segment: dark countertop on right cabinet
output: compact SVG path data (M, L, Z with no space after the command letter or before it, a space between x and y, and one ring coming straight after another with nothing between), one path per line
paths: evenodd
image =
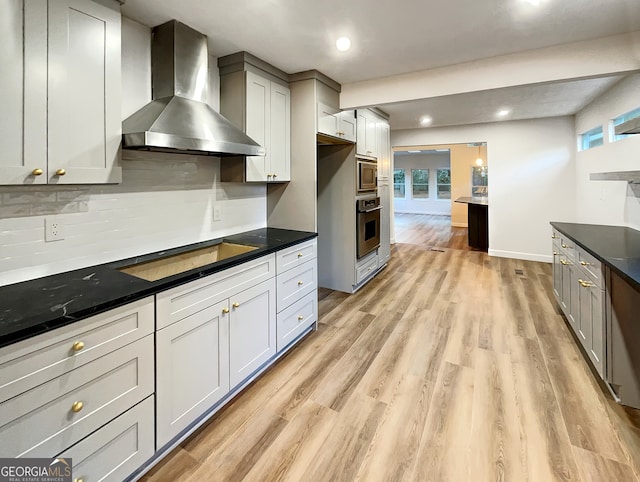
M583 224L572 223L550 222L554 228L571 239L578 245L605 264L633 286L636 290L640 290L640 231L626 227L618 226Z

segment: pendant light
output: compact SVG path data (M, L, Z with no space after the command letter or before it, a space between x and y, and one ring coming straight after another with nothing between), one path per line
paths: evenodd
M484 162L481 155L481 144L478 144L478 156L475 162L477 166L483 166L483 162Z

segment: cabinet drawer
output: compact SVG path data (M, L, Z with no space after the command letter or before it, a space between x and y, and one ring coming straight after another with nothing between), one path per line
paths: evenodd
M74 369L154 332L154 311L153 296L144 299L57 329L30 339L9 346L0 350L0 402L5 401L62 374Z
M151 394L154 389L154 340L152 334L142 339L84 365L0 404L0 452L6 457L49 457L66 449ZM82 408L74 412L72 408L76 402L82 402Z
M313 291L277 315L277 352L283 349L317 320L317 306L318 304L316 291Z
M271 254L219 272L206 277L166 291L156 295L156 317L157 329L163 328L186 317L221 301L236 293L275 276L275 254Z
M282 250L277 253L277 273L281 273L300 265L312 259L317 257L317 241L316 238Z
M279 312L308 293L317 291L317 260L313 259L288 271L277 278L277 311Z
M62 458L73 458L73 476L75 480L81 480L85 482L104 481L122 482L154 455L154 397L150 396L143 401L58 456Z
M576 261L587 274L591 281L599 288L604 289L604 270L601 262L581 248L577 246L576 253Z
M373 274L377 270L378 266L378 257L373 255L372 259L361 266L357 267L356 272L356 284L359 284Z

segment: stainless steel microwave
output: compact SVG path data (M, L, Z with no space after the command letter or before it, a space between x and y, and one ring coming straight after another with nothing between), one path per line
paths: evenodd
M377 190L377 162L370 160L360 158L356 158L357 164L357 182L356 189L358 193L373 192Z

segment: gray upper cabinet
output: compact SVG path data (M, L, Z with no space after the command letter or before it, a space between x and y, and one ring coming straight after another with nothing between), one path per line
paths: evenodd
M0 162L0 184L84 184L117 183L121 181L121 169L118 165L121 134L121 74L120 69L121 19L118 1L102 0L98 3L90 0L0 0L2 11L10 12L12 29L1 29L0 61L13 67L0 77L0 94L5 108L0 125L0 139L7 153Z
M9 28L1 28L0 33L0 58L3 68L0 78L0 101L3 111L0 120L0 143L3 147L3 153L0 157L0 184L47 184L46 165L46 99L47 79L45 70L47 50L47 2L40 0L0 0L0 10Z
M270 79L268 75L259 75L252 71L238 71L228 74L221 74L221 114L242 130L264 148L267 153L263 156L246 156L246 158L227 158L221 164L221 181L226 182L275 182L290 181L291 145L290 137L291 97L289 88L281 83Z
M337 108L319 102L317 105L318 127L318 133L342 139L351 142L356 142L356 119L354 110L341 111Z
M378 157L377 134L377 127L376 125L379 119L377 117L373 112L367 109L360 110L357 110L357 133L356 154L364 156L374 157Z

